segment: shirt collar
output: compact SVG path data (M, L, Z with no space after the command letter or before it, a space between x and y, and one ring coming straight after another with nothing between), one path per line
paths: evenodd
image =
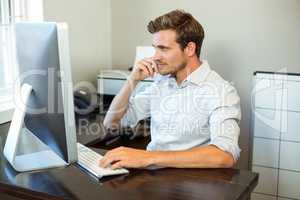
M190 82L195 84L200 86L201 82L205 81L205 80L211 71L210 67L207 61L206 60L202 60L202 64L199 67L186 77L186 78L181 84L179 87L185 87L187 83L188 83ZM169 78L168 84L171 86L177 85L175 78L169 75L165 76Z
M210 67L207 61L206 60L202 60L202 64L199 67L186 77L185 81L186 81L199 85L201 84L201 82L205 81L205 80L211 71Z

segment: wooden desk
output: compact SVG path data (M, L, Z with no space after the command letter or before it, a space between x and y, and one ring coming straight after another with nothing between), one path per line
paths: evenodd
M239 200L246 199L257 184L258 180L258 174L249 171L234 169L171 169L149 170L130 170L130 174L107 178L100 181L89 175L75 165L66 167L27 173L18 173L12 169L3 156L2 152L8 128L8 124L0 126L0 200L18 200L22 199L35 200L53 200L68 199L81 200L118 199L126 200L145 199L182 199L187 200L191 199L216 200Z

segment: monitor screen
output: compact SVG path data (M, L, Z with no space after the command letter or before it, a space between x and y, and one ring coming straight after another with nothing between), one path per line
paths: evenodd
M71 159L68 147L70 144L70 136L73 143L76 138L74 119L73 100L72 93L73 95L72 87L69 87L72 83L69 66L62 66L66 63L63 60L64 50L68 48L68 42L61 38L59 30L56 23L37 23L23 22L16 24L15 29L16 39L17 59L19 67L20 81L21 85L25 83L31 85L33 90L29 98L27 105L27 111L24 120L24 126L63 159L67 162Z

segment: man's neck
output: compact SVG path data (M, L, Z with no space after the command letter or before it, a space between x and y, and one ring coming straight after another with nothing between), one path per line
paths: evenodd
M185 80L188 75L189 75L198 68L202 65L202 61L201 60L197 58L197 59L192 62L188 63L187 64L184 68L178 71L175 76L176 81L178 85L179 85Z

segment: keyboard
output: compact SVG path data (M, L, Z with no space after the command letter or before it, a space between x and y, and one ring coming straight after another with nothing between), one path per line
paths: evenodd
M91 149L79 143L77 143L78 160L77 163L83 168L95 176L100 179L101 178L105 176L107 176L123 174L129 173L129 171L127 169L123 168L117 169L103 168L99 166L99 161L104 157Z

